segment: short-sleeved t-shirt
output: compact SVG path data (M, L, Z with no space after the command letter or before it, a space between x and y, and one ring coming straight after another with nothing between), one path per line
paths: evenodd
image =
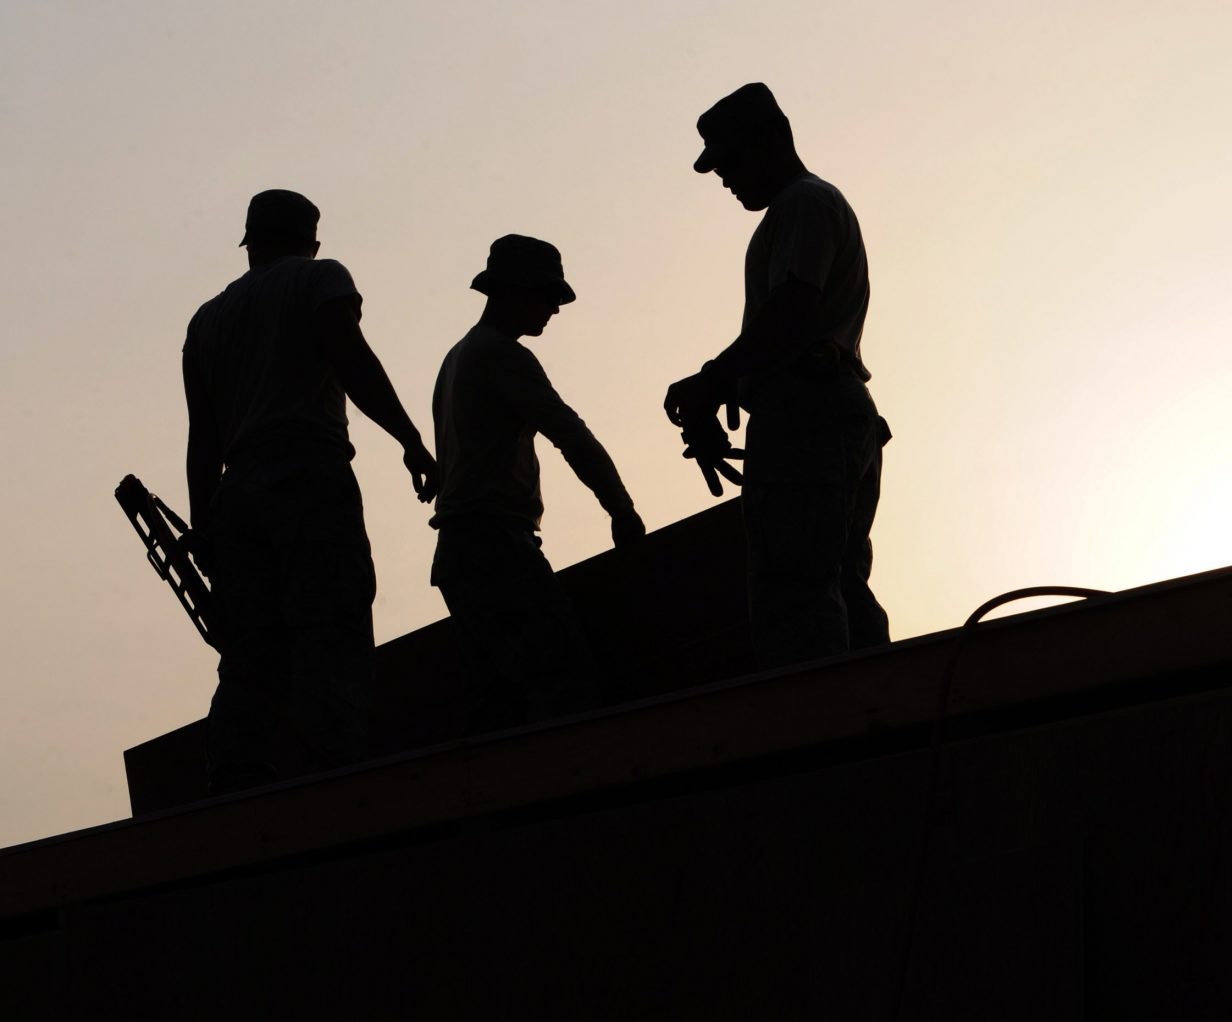
M816 287L822 295L822 318L817 341L832 341L853 360L858 375L865 381L872 377L861 360L860 343L870 295L867 258L856 214L836 187L807 172L785 187L771 202L750 241L745 260L745 300L743 326L747 328L774 288L793 278Z
M433 400L436 453L441 471L441 487L431 524L434 528L451 521L477 515L507 518L538 530L543 512L539 466L533 438L540 432L558 447L575 473L594 493L610 515L633 507L612 460L581 418L556 392L535 355L519 342L482 323L472 328L446 355L436 381Z
M346 267L333 260L286 257L254 268L201 307L190 322L183 351L185 384L201 388L213 413L213 426L226 464L272 445L280 451L303 451L350 460L355 452L349 441L344 391L312 340L312 317L326 302L338 298L351 298L358 316L361 298Z

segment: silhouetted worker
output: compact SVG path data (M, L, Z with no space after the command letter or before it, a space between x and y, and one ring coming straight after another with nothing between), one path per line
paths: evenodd
M401 444L415 490L423 503L436 496L437 468L359 327L361 298L345 266L333 260L316 260L318 208L294 191L270 190L252 197L241 246L247 246L250 270L198 310L188 328L182 359L189 416L187 471L195 551L211 579L221 663L206 728L212 791L237 790L275 777L269 758L272 735L284 723L297 733L317 769L353 762L364 758L374 645L371 614L375 577L348 435L346 397Z
M611 519L612 538L618 548L643 536L646 531L609 455L582 421L554 390L538 360L518 339L540 336L551 317L576 296L564 278L560 254L554 246L533 238L509 234L492 243L486 268L470 285L488 298L479 322L446 355L436 382L433 403L436 445L443 481L431 524L440 531L431 574L462 634L473 678L471 730L490 730L589 708L599 699L592 661L568 600L540 548L539 530L543 507L534 438L540 432L559 449L579 479L592 490Z
M748 211L766 211L748 246L745 265L745 304L741 334L700 371L670 386L664 406L672 422L683 427L688 450L713 482L715 470L731 476L726 460L734 454L715 413L735 396L749 415L746 436L743 503L748 548L751 623L756 653L764 667L792 663L889 641L887 617L868 586L873 554L869 536L879 497L882 447L890 435L865 385L870 376L861 359L860 343L869 297L866 253L856 216L838 189L807 171L796 152L789 122L765 84L746 85L712 106L697 122L705 147L693 168L700 173L714 171Z

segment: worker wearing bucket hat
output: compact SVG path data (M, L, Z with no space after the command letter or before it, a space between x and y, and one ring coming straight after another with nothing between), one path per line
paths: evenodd
M443 482L431 524L440 531L431 575L463 637L472 680L470 729L490 730L592 707L599 699L593 662L569 602L541 550L538 536L543 510L534 437L540 433L553 443L610 516L614 544L620 548L643 537L645 529L609 455L575 411L558 395L537 359L519 340L540 336L551 319L577 296L565 279L559 251L549 243L522 235L506 235L492 243L486 265L470 286L487 297L480 320L446 355L436 382L432 411Z

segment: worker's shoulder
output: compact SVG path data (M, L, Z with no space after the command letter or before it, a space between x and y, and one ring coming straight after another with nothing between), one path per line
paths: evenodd
M190 320L189 325L190 333L204 321L209 319L214 310L217 308L223 298L225 292L221 292L201 304L194 313Z
M505 371L516 371L527 368L541 369L538 361L532 352L517 341L489 327L479 324L474 327L451 349L450 356L470 362L481 363Z
M328 281L337 289L353 288L354 284L349 272L342 263L331 259L316 259L300 256L287 256L250 269L230 282L223 290L200 306L194 318L204 318L229 306L265 298L277 300L286 295L299 293L295 290L287 291L301 281L310 287L317 282Z
M240 292L246 289L252 271L251 270L229 283L223 290L201 304L190 319L188 327L186 347L190 346L196 336L218 318L223 308Z
M289 288L285 293L316 304L320 301L334 297L342 297L359 294L354 279L345 265L335 259L322 259L293 257L280 261L271 269L268 281L272 291L276 293L283 287Z
M309 292L323 288L335 293L343 294L355 290L354 280L350 272L344 264L334 259L320 259L303 256L287 256L251 270L232 284L229 289L246 290L258 294L267 293L271 295L302 295L305 289Z
M222 290L202 304L198 310L197 315L200 316L218 308L237 295L245 292L252 288L257 275L253 269L249 269L245 273L229 282Z
M785 187L775 198L770 208L771 212L783 214L811 210L822 210L849 213L851 208L844 195L836 186L812 173L805 173Z
M345 265L338 260L327 258L323 259L304 260L305 265L303 268L322 276L343 276L349 280L353 279L351 273Z
M445 354L438 377L438 385L455 392L462 390L472 394L485 394L494 398L507 397L542 389L546 381L546 375L534 354L515 340L486 327L476 326Z

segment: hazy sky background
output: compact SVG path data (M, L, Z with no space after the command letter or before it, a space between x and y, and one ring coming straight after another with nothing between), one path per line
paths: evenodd
M247 198L268 186L302 190L322 208L322 254L345 262L365 296L363 326L418 425L430 434L430 391L441 357L478 316L482 299L466 288L497 235L526 232L555 242L579 297L532 344L554 381L612 453L648 526L660 527L712 503L660 408L665 387L715 353L739 329L743 249L757 222L710 177L694 175L697 114L745 81L766 80L791 118L804 162L843 190L863 221L874 296L863 344L875 398L897 434L887 450L873 580L899 639L955 625L983 599L1017 586L1049 583L1122 588L1232 563L1231 351L1232 5L1225 0L714 2L532 0L522 3L8 0L0 8L0 175L3 461L7 478L0 545L0 846L128 815L121 750L204 715L213 689L215 660L149 567L111 492L128 471L186 513L180 350L189 315L247 267L239 243ZM392 441L362 420L352 427L381 588L375 611L379 642L437 619L443 607L426 580L434 538ZM549 445L543 445L546 553L559 568L609 546L607 518Z

